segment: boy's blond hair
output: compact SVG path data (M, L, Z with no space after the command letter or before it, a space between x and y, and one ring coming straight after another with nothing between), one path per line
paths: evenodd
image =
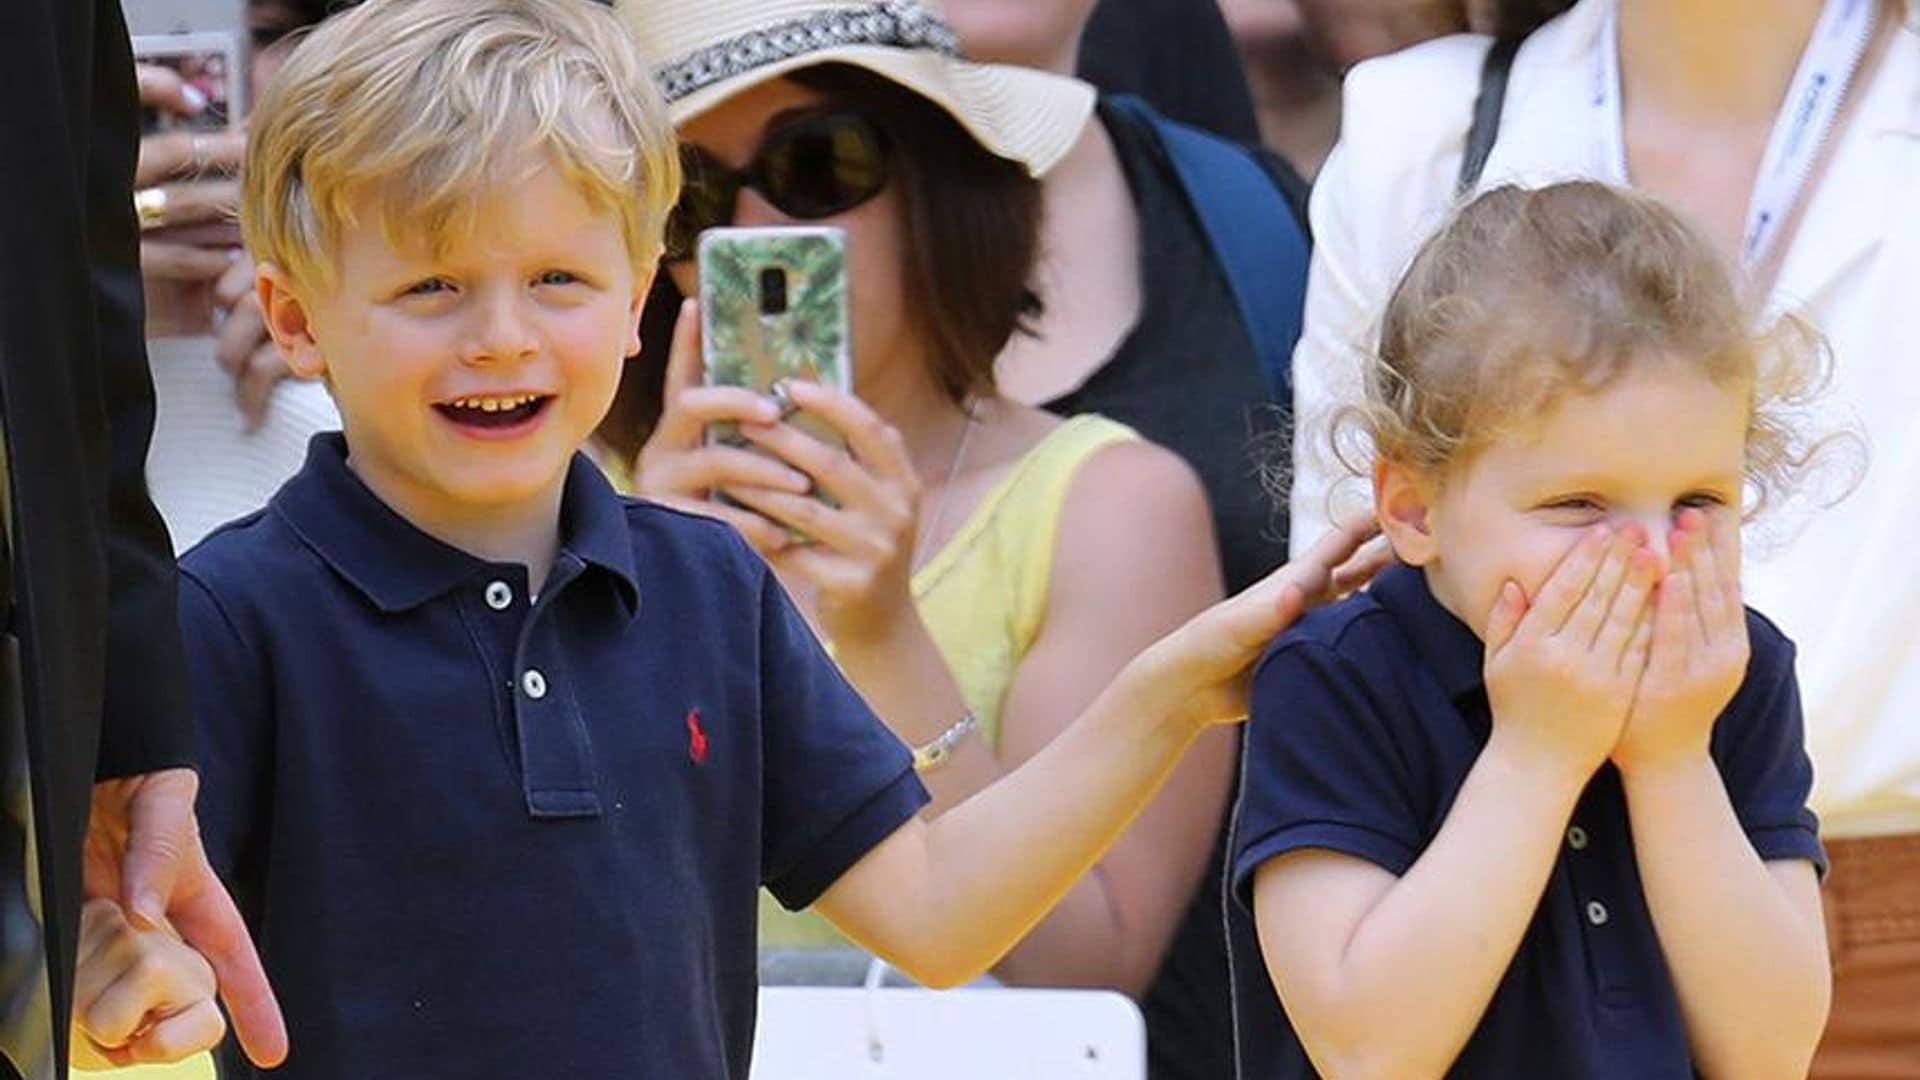
M379 227L394 246L423 235L436 252L471 221L479 194L511 190L536 163L552 163L596 210L618 210L636 271L651 272L658 255L666 215L677 198L680 179L678 149L666 107L629 31L604 7L589 0L373 0L327 21L299 45L260 100L252 119L240 211L246 242L257 260L277 264L299 281L331 286L332 258L343 228L368 224L353 220L352 200L371 192L381 206Z

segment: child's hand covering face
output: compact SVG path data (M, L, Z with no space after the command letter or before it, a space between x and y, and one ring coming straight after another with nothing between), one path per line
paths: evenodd
M1747 669L1749 646L1738 578L1739 521L1730 509L1711 514L1693 508L1677 514L1665 576L1639 527L1596 528L1572 550L1531 601L1511 582L1502 591L1488 620L1487 687L1497 735L1546 765L1567 765L1586 776L1609 758L1624 772L1702 758L1708 753L1713 724L1737 691Z
M1531 599L1511 580L1504 585L1487 620L1485 673L1494 727L1492 739L1508 746L1522 761L1584 777L1595 771L1617 744L1650 650L1652 631L1647 604L1657 576L1655 561L1645 547L1645 533L1633 525L1620 529L1596 527L1588 531Z
M83 907L72 1019L72 1056L75 1067L88 1070L177 1061L217 1045L225 1031L225 1022L215 1002L217 988L214 973L204 958L164 928L144 932L134 928L114 901L96 898Z
M1392 559L1391 550L1377 535L1376 523L1365 517L1352 520L1321 538L1312 548L1243 592L1203 612L1144 652L1120 674L1143 701L1160 703L1158 712L1187 719L1196 730L1210 724L1238 722L1247 715L1252 666L1271 640L1308 609L1361 587Z
M1706 757L1714 724L1738 689L1748 668L1749 652L1746 619L1740 593L1738 562L1738 518L1728 510L1711 514L1684 510L1671 537L1671 570L1661 582L1647 619L1652 644L1623 733L1610 757L1625 772Z

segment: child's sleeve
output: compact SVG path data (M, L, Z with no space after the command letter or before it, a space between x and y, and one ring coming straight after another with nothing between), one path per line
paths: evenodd
M1746 678L1715 726L1711 748L1737 818L1758 855L1765 860L1806 859L1824 875L1826 862L1813 812L1806 806L1814 773L1804 745L1804 722L1794 666L1796 649L1790 641L1765 618L1749 610L1747 616L1751 658Z
M1253 875L1265 861L1299 849L1320 848L1363 859L1399 876L1408 870L1425 846L1423 823L1412 796L1409 756L1390 714L1361 678L1353 663L1322 643L1283 640L1256 672L1250 722L1244 749L1242 782L1232 836L1232 882L1236 898L1251 911Z
M763 569L760 584L760 672L764 774L762 882L791 911L806 907L874 847L914 816L930 797L912 769L912 756L847 682L774 577Z
M270 759L270 704L261 676L259 657L247 645L226 609L204 583L188 572L180 574L180 615L198 733L196 766L201 780L195 809L211 865L230 883L252 853L249 848L267 833L264 825L266 786L262 779Z

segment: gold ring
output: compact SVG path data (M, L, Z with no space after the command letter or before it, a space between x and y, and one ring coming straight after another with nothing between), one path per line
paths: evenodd
M134 194L133 201L136 210L140 228L144 230L156 228L166 224L168 208L168 196L164 187L154 186L137 190Z

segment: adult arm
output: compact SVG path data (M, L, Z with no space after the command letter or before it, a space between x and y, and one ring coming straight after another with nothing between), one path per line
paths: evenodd
M116 0L100 0L95 6L92 116L87 159L88 251L97 326L98 405L107 433L105 543L109 588L101 732L86 873L88 895L102 895L103 885L147 928L166 918L213 965L238 1036L256 1062L274 1064L285 1056L285 1026L245 928L205 858L193 812L193 721L178 628L175 570L167 532L145 489L145 461L154 418L153 391L145 357L137 231L130 196L138 146L136 93L130 45Z
M1204 492L1181 460L1153 444L1128 443L1103 449L1081 468L1063 508L1044 625L1016 673L1002 709L1000 761L1016 768L1063 734L1067 719L1083 711L1134 655L1221 596L1220 572ZM994 972L1009 983L1052 986L1104 986L1141 994L1157 971L1168 941L1193 894L1222 820L1235 756L1234 732L1221 728L1202 733L1137 820L1034 930L997 965Z
M191 765L194 751L191 709L178 634L173 551L164 525L145 488L145 462L154 422L154 396L145 353L139 238L130 196L139 142L134 69L118 3L96 2L93 123L89 131L87 173L88 247L96 330L99 410L107 436L105 546L109 579L108 631L98 777L108 779Z

